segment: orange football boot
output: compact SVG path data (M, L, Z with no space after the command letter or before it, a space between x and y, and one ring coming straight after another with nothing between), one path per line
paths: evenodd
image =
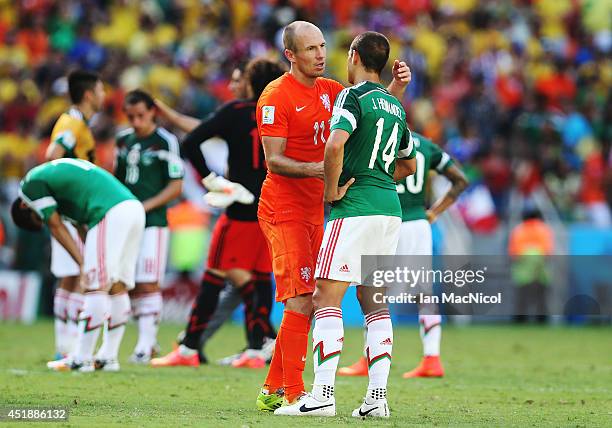
M262 357L249 355L248 352L243 352L241 356L236 360L231 363L232 367L237 368L244 368L257 369L262 368L266 366L266 362Z
M170 353L163 357L157 358L153 358L150 363L152 367L159 367L182 366L199 367L199 361L198 354L196 353L190 356L185 356L181 355L178 348L176 348Z
M362 356L358 361L351 365L347 367L343 367L339 369L337 374L340 376L368 376L368 365L366 357Z
M427 377L444 377L444 370L440 360L440 356L424 356L419 365L414 369L410 371L403 374L403 378L408 379L408 378Z

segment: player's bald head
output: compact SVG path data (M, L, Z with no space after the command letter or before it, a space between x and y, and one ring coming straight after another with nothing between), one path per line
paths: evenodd
M283 40L284 48L296 52L301 47L299 41L301 38L312 36L319 36L323 37L320 29L315 25L306 21L294 21L285 27L283 31Z

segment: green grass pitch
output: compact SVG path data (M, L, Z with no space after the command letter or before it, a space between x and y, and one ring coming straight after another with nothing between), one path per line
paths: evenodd
M71 418L60 426L138 426L181 427L185 426L274 427L347 425L360 426L536 426L573 427L612 426L612 337L610 328L529 327L491 326L447 327L443 332L443 361L448 374L442 379L403 380L400 375L418 362L421 348L416 328L396 328L389 388L389 402L392 415L388 421L352 419L349 414L360 402L365 392L366 378L337 378L337 418L294 419L261 413L255 409L254 403L266 370L232 369L211 365L194 368L155 369L130 365L126 360L136 341L135 324L128 325L121 353L122 371L118 373L53 373L46 370L45 363L52 353L53 327L52 322L40 322L32 326L0 324L0 406L68 406ZM205 350L212 361L236 351L244 345L244 332L239 326L231 325L221 330ZM362 332L358 329L347 329L341 365L353 362L362 349ZM180 327L174 325L161 325L160 342L166 352ZM305 372L306 385L312 382L312 361L309 357ZM26 423L14 423L22 428Z

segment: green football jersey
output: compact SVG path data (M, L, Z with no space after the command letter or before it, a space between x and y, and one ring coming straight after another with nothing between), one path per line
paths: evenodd
M413 133L412 136L416 153L416 173L404 179L397 184L397 190L402 209L402 221L409 221L413 220L426 219L426 197L425 193L428 173L431 170L435 170L441 173L450 166L453 162L449 155L444 152L432 141L417 133Z
M401 209L393 176L396 158L409 159L415 156L414 148L406 122L406 114L400 102L383 87L376 83L365 81L342 91L336 99L330 126L332 131L338 128L351 134L344 148L343 167L339 182L341 186L354 177L355 181L341 200L332 204L330 219L360 216L384 215L401 217Z
M62 158L42 164L29 171L21 183L19 195L29 207L35 210L45 223L54 212L76 224L85 225L91 228L97 224L113 206L127 200L136 200L135 196L111 174L87 161L78 159Z
M137 136L131 127L118 134L116 140L118 151L115 175L141 202L155 196L163 190L171 180L183 178L184 174L183 164L180 155L178 142L175 136L163 128L159 127L149 136L142 138ZM146 227L155 226L163 227L167 226L167 206L161 206L146 213Z

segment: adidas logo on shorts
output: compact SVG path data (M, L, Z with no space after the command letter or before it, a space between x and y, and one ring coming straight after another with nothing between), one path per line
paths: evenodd
M392 345L392 341L391 338L387 338L381 342L380 345Z
M347 264L344 264L344 265L340 267L339 271L341 272L345 272L346 273L350 272L349 268Z

